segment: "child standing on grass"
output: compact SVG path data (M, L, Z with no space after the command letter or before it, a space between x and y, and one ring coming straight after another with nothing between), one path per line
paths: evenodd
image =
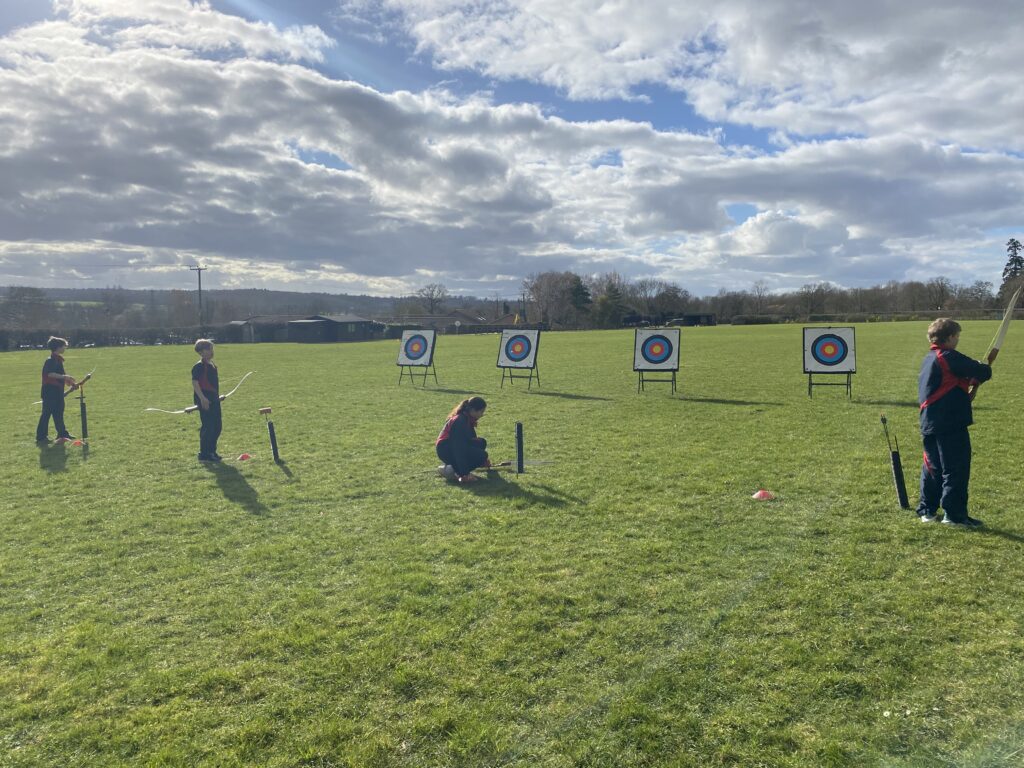
M207 339L200 339L195 342L194 348L201 358L192 368L192 384L194 392L194 403L198 406L201 423L200 430L200 449L197 457L199 461L212 462L219 462L222 458L216 451L218 439L222 430L222 421L221 400L219 396L219 386L218 371L212 360L214 353L214 343Z
M39 444L48 442L48 431L49 421L52 416L58 440L63 439L74 440L73 436L68 433L64 420L64 385L70 386L74 390L78 386L73 377L65 374L63 354L68 343L65 339L51 336L46 343L51 354L44 364L42 370L41 396L42 402L42 413L37 426L36 440Z
M942 523L959 526L979 527L983 522L968 515L967 506L972 451L968 429L973 422L971 400L968 392L972 384L989 380L993 374L990 366L974 360L956 351L962 327L950 318L940 318L931 323L927 332L931 347L922 364L919 381L920 425L924 447L924 458L920 484L920 501L916 512L922 522L935 522L940 505L945 513Z
M463 483L471 483L479 479L470 472L479 467L491 467L486 448L486 440L476 435L475 428L479 420L484 414L487 405L484 399L479 396L461 401L450 413L435 443L437 455L444 464L438 467L438 473L446 479Z

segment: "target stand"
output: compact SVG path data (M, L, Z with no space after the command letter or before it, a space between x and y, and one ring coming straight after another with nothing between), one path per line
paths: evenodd
M677 392L677 376L679 368L679 350L680 332L678 328L656 328L635 330L634 353L634 369L638 375L637 393L644 391L646 383L669 383L672 395ZM657 377L653 374L669 374Z
M814 387L844 387L848 399L852 399L852 376L856 371L855 344L855 333L852 327L832 328L803 328L803 347L804 371L808 378L808 396L812 398ZM830 379L826 381L821 380L822 375Z
M532 388L532 383L535 377L539 386L541 381L537 364L540 330L510 330L506 329L502 333L499 346L497 366L502 369L501 389L506 379L512 384L515 379L524 379L528 381L528 389Z
M540 380L539 370L536 366L530 369L528 374L513 374L514 368L503 368L500 388L503 388L504 382L507 378L511 386L513 379L523 379L528 381L528 389L532 388L532 382L535 377L540 387Z
M436 385L438 382L435 367L432 362L429 366L400 366L400 370L399 387L406 375L415 386L416 378L420 379L421 383L425 386L428 377L432 375Z
M428 376L432 375L436 385L438 382L433 357L436 339L436 330L412 330L403 332L397 363L400 368L399 387L406 375L414 386L417 378L421 378L421 382L425 387Z
M670 378L652 378L649 371L640 370L638 372L638 383L637 392L639 393L645 390L646 383L666 383L670 384L670 392L674 395L677 391L677 372L672 370Z
M813 398L813 387L820 387L832 386L841 387L845 387L848 399L852 399L852 373L845 373L845 380L835 381L816 381L813 379L814 373L808 373L808 396ZM844 374L834 374L841 376Z

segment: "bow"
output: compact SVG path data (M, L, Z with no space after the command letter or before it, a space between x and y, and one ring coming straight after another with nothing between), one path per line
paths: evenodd
M86 382L90 380L92 376L96 369L95 366L86 376L75 384L75 385L64 392L64 398L67 398L68 395L77 390L81 388Z
M175 415L190 413L199 409L199 405L192 405L180 410L171 411L157 408L149 408L143 409L147 412L157 412ZM256 371L249 371L241 378L232 390L225 394L220 396L219 399L222 402L234 394L246 379Z
M88 373L83 379L63 392L63 397L66 399L68 395L77 390L89 380L90 380L97 367L94 366L93 370ZM41 405L43 400L33 402L33 405Z
M1004 340L1018 300L1024 286L1021 286L1016 290L1011 299L1005 312L1001 323L988 351L986 361L991 366L997 357ZM971 386L969 393L969 397L973 401L976 395L980 383L976 383Z

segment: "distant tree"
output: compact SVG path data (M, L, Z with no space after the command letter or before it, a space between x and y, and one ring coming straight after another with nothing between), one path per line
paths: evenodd
M759 279L753 285L750 294L752 298L753 312L758 315L763 314L767 298L770 294L769 286L765 280Z
M416 291L415 295L422 301L427 313L431 315L436 314L443 309L445 303L449 298L449 294L445 286L441 284L435 283L424 286Z
M623 318L626 314L628 309L624 293L617 282L606 283L603 293L595 300L592 313L596 325L601 328L616 328L621 326Z
M7 289L7 294L3 303L3 314L7 317L11 318L10 323L12 327L34 329L52 326L56 327L59 323L54 315L55 305L49 300L45 291L38 288L23 286L13 286Z
M592 304L592 297L589 290L581 278L577 275L573 274L570 281L569 292L569 300L570 304L577 314L577 319L585 315L589 311Z
M928 298L929 309L938 310L947 309L949 301L953 294L953 286L951 280L943 276L930 279L925 285Z
M665 322L686 313L693 299L690 293L676 285L667 282L661 291L651 300L651 310L659 322Z
M524 290L536 311L536 317L531 318L553 326L578 327L582 320L587 306L589 295L579 276L569 271L561 272L550 271L531 275L523 283Z
M1002 283L1000 289L1000 299L1003 299L1018 287L1024 278L1024 256L1021 256L1021 252L1024 247L1016 238L1010 238L1007 243L1007 250L1008 258L1002 274Z
M806 284L799 289L798 296L800 310L806 315L820 314L825 312L827 299L832 290L832 286L826 282L818 282L820 283Z
M105 313L112 320L124 313L131 303L124 289L118 286L104 290L102 301Z

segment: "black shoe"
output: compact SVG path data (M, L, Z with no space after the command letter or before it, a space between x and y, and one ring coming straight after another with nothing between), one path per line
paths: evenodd
M973 528L977 528L983 526L983 522L978 519L973 518L969 516L962 520L954 520L946 516L942 521L943 524L962 527Z
M215 452L214 451L211 455L215 461L220 461L224 458L222 456Z
M197 455L197 459L202 462L212 462L216 460L210 454L200 453Z
M76 439L74 436L67 433L60 435L58 439L72 440L72 441Z
M47 437L37 437L36 439L36 443L42 445L48 444L52 441Z

